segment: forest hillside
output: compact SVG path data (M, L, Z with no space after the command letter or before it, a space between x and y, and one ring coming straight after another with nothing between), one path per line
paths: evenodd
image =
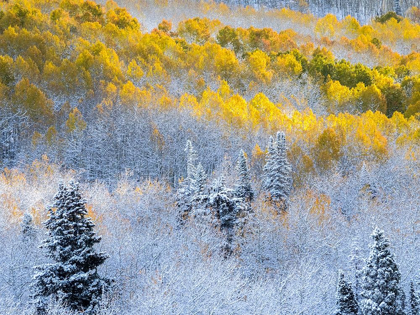
M277 1L269 0L228 0L224 1L219 1L232 6L250 6L256 8L262 8L279 9L286 8L306 13L312 13L320 17L324 16L331 13L342 19L348 15L352 15L364 24L369 23L371 19L385 14L391 11L395 12L399 15L404 16L408 16L412 14L412 8L420 5L418 0L281 0Z
M326 2L302 1L295 5L281 1L282 9L266 4L201 2L190 0L89 1L79 0L0 0L0 253L0 314L6 314L226 314L420 314L419 226L420 216L420 9L407 1L400 1L398 10L386 2L374 13Z

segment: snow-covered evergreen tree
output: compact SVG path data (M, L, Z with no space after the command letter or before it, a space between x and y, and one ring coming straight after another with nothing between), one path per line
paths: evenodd
M196 171L194 175L194 182L195 186L194 193L196 196L201 194L204 192L205 188L206 181L207 179L207 175L201 163L199 163L196 169Z
M235 233L236 217L238 209L237 204L238 199L234 197L234 191L226 187L223 176L216 180L210 189L210 193L208 203L208 207L210 207L214 220L213 224L220 229L221 232L225 235L226 243L222 246L225 256L226 257L231 255L233 250L232 245Z
M410 310L408 314L411 315L420 315L420 298L419 294L416 290L413 282L411 282L410 285L410 297L409 295L410 302L409 300L410 306Z
M37 272L34 277L32 286L38 314L45 314L45 305L49 297L54 301L59 301L71 309L84 312L83 314L95 314L103 296L109 288L111 281L98 274L97 269L108 257L104 252L96 253L93 246L101 241L101 237L96 236L91 218L86 217L87 213L84 200L80 194L78 184L71 182L69 186L60 185L53 207L49 209L49 218L45 223L48 233L48 238L44 240L41 247L47 249L47 255L53 262L35 267Z
M401 286L398 289L397 303L396 310L396 315L406 315L406 296L404 291Z
M185 151L187 155L187 171L185 179L183 180L177 193L177 205L179 210L180 222L184 222L187 218L192 209L192 203L198 188L197 185L197 177L202 175L197 175L197 165L196 167L197 159L197 154L190 140L187 140Z
M254 198L254 192L252 188L249 170L246 159L245 152L241 149L236 166L237 175L237 179L235 187L234 194L237 199L237 213L236 224L237 232L236 234L244 236L246 232L245 231L245 226L250 227L247 231L251 231L253 229L249 225L253 218L254 218L254 214L252 209L251 204Z
M385 238L382 230L375 228L372 235L373 243L370 247L370 255L363 270L362 287L361 297L362 298L360 306L364 315L404 315L404 296L400 286L401 276L393 255L390 251L389 239Z
M194 177L196 176L196 172L197 154L196 150L194 149L190 140L187 140L185 151L187 155L187 172L186 183L185 183L190 189L194 190L195 186L194 181Z
M237 182L235 189L235 195L239 198L243 199L246 202L251 202L254 197L254 193L251 186L251 181L250 177L249 170L246 159L245 152L241 149L238 159L236 167L237 172L239 176Z
M288 204L288 200L292 187L291 166L287 159L286 152L286 142L285 135L282 131L277 133L276 142L270 137L269 143L266 163L264 167L264 173L263 188L273 203L280 210L287 210Z
M355 296L352 289L351 283L347 282L344 277L344 272L340 271L338 284L337 289L337 309L335 315L358 315L358 305L356 301Z
M196 169L195 176L194 180L196 188L193 195L190 196L191 206L190 211L191 215L195 218L195 223L201 226L203 232L211 226L211 214L208 208L207 210L208 198L208 194L205 187L207 176L200 162Z

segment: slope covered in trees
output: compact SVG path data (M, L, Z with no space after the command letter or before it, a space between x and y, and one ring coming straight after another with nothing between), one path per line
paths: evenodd
M178 148L187 138L196 139L204 133L210 141L199 141L207 146L202 163L205 171L212 171L223 159L225 152L234 157L241 146L249 152L259 143L260 148L265 146L260 135L293 129L291 136L294 152L322 170L329 168L348 151L347 160L357 160L362 151L370 161L387 158L389 142L408 142L415 134L418 122L413 119L419 108L419 55L414 44L419 37L419 26L406 20L398 22L394 20L361 27L352 17L340 22L331 16L318 20L311 16L289 11L274 11L266 14L280 19L305 23L305 18L314 27L312 35L302 34L292 30L276 32L267 28L234 28L206 18L185 20L172 31L170 22L165 21L149 33L143 33L139 22L111 1L104 8L91 2L38 2L31 4L3 3L1 51L2 131L1 161L3 166L13 166L22 161L27 162L45 153L54 161L63 162L66 167L84 169L86 178L110 179L126 169L132 170L134 177L153 178L166 176L175 186L182 174ZM366 58L368 66L335 58L332 52ZM414 49L409 55L401 55L389 47L410 46ZM332 141L335 149L328 154L323 148L323 143ZM250 133L260 138L239 140ZM214 151L210 144L223 149ZM389 42L388 47L380 41Z
M419 136L420 124L420 28L417 8L404 18L390 14L364 25L351 16L339 20L333 14L319 18L305 11L253 9L190 0L168 1L110 1L102 3L80 0L0 1L0 250L0 314L31 312L37 291L53 297L45 307L52 314L69 314L69 308L107 314L198 314L324 314L356 312L356 308L374 313L382 302L371 298L373 276L369 271L388 267L377 260L384 254L395 274L382 287L382 296L389 296L391 312L415 312L418 307L420 194ZM47 229L56 236L72 224L84 226L91 240L64 250L90 254L107 252L109 259L99 253L97 263L85 262L85 256L76 254L89 268L81 272L61 256L56 259L38 247ZM68 205L51 204L58 187L72 179L82 182L76 193L78 217L66 224ZM91 277L98 282L81 303L66 300L69 284L81 281L88 289ZM52 290L33 280L35 265L42 266L46 279L55 279L48 268L63 267L65 272ZM103 237L100 246L91 229L93 223ZM108 295L101 296L108 284L107 279L116 280ZM369 253L370 234L375 226L375 244Z
M324 16L330 12L340 18L343 18L349 15L356 17L360 21L365 23L370 21L370 19L383 15L391 11L395 12L399 15L408 15L412 14L411 9L419 5L418 0L343 0L302 0L298 1L290 0L282 0L278 1L268 0L227 0L222 2L230 5L243 6L251 6L257 8L264 7L274 9L288 8L293 10L307 13L310 12L318 16Z

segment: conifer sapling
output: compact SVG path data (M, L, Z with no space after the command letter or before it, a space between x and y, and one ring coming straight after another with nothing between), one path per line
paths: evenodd
M351 283L347 282L344 278L344 272L340 271L338 284L337 291L337 309L335 315L358 315L358 306L352 288Z

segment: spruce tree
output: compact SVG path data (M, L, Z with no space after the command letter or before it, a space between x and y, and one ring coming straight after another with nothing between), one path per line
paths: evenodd
M110 280L102 277L98 274L97 269L108 257L104 252L96 253L93 246L100 242L101 238L95 235L94 226L90 218L86 217L87 213L85 202L80 193L78 185L71 182L68 188L60 184L53 207L49 209L49 218L44 224L48 231L48 238L43 241L41 247L47 250L47 255L53 262L36 267L37 271L33 281L34 298L38 314L46 314L45 307L49 297L53 301L60 301L71 310L83 312L85 314L95 314L102 297L110 287Z
M410 310L409 315L420 315L420 297L418 293L415 289L414 284L412 281L410 284L410 297L409 295L410 302Z
M197 164L197 154L192 145L191 141L187 139L185 150L187 157L187 166L186 164L187 171L185 179L183 180L177 193L177 205L179 212L179 217L181 225L187 219L190 212L191 212L194 198L198 188L196 180L198 176L196 162Z
M344 272L340 271L338 284L337 291L337 309L335 313L337 315L358 315L358 306L352 289L351 284L344 279Z
M195 186L194 193L196 196L201 194L204 192L205 188L206 180L207 180L207 176L203 167L201 163L199 163L196 169L196 171L194 177L194 182Z
M241 150L237 162L236 168L238 175L238 180L235 189L235 196L242 199L246 202L251 202L254 197L254 193L251 186L251 181L248 167L245 155L245 151Z
M251 181L249 171L245 154L243 150L241 150L238 159L236 167L237 175L238 175L237 180L235 187L234 194L237 199L237 214L236 221L237 235L245 236L245 226L249 226L249 230L248 228L247 231L251 231L252 229L249 225L252 219L254 214L252 209L251 204L254 198L254 193L251 185Z
M208 200L208 195L206 191L205 187L207 176L200 162L196 169L194 181L195 181L196 189L193 195L190 197L191 205L190 212L189 210L188 214L195 218L197 223L204 229L208 228L211 221L210 217L210 213L206 207Z
M360 306L364 315L404 315L404 296L400 286L401 276L394 258L389 249L390 245L388 239L384 237L384 232L376 228L372 233L373 243L370 247L370 255L362 272L362 289L361 296L362 298Z
M197 153L193 147L191 141L187 140L185 151L187 155L187 175L185 184L187 184L189 189L194 190L195 188L194 177L195 179L196 173Z
M285 135L282 131L277 133L276 141L274 141L272 137L270 137L266 163L264 167L264 173L263 188L269 196L269 200L280 210L286 211L288 207L288 200L292 187L291 166L287 159L286 152L286 144Z
M214 219L213 224L220 229L220 230L225 236L226 243L222 246L225 257L229 256L233 253L232 245L235 233L237 209L238 211L237 203L238 199L234 197L233 190L227 188L223 176L216 180L210 189L210 194L208 200L208 206L211 210L212 215Z

